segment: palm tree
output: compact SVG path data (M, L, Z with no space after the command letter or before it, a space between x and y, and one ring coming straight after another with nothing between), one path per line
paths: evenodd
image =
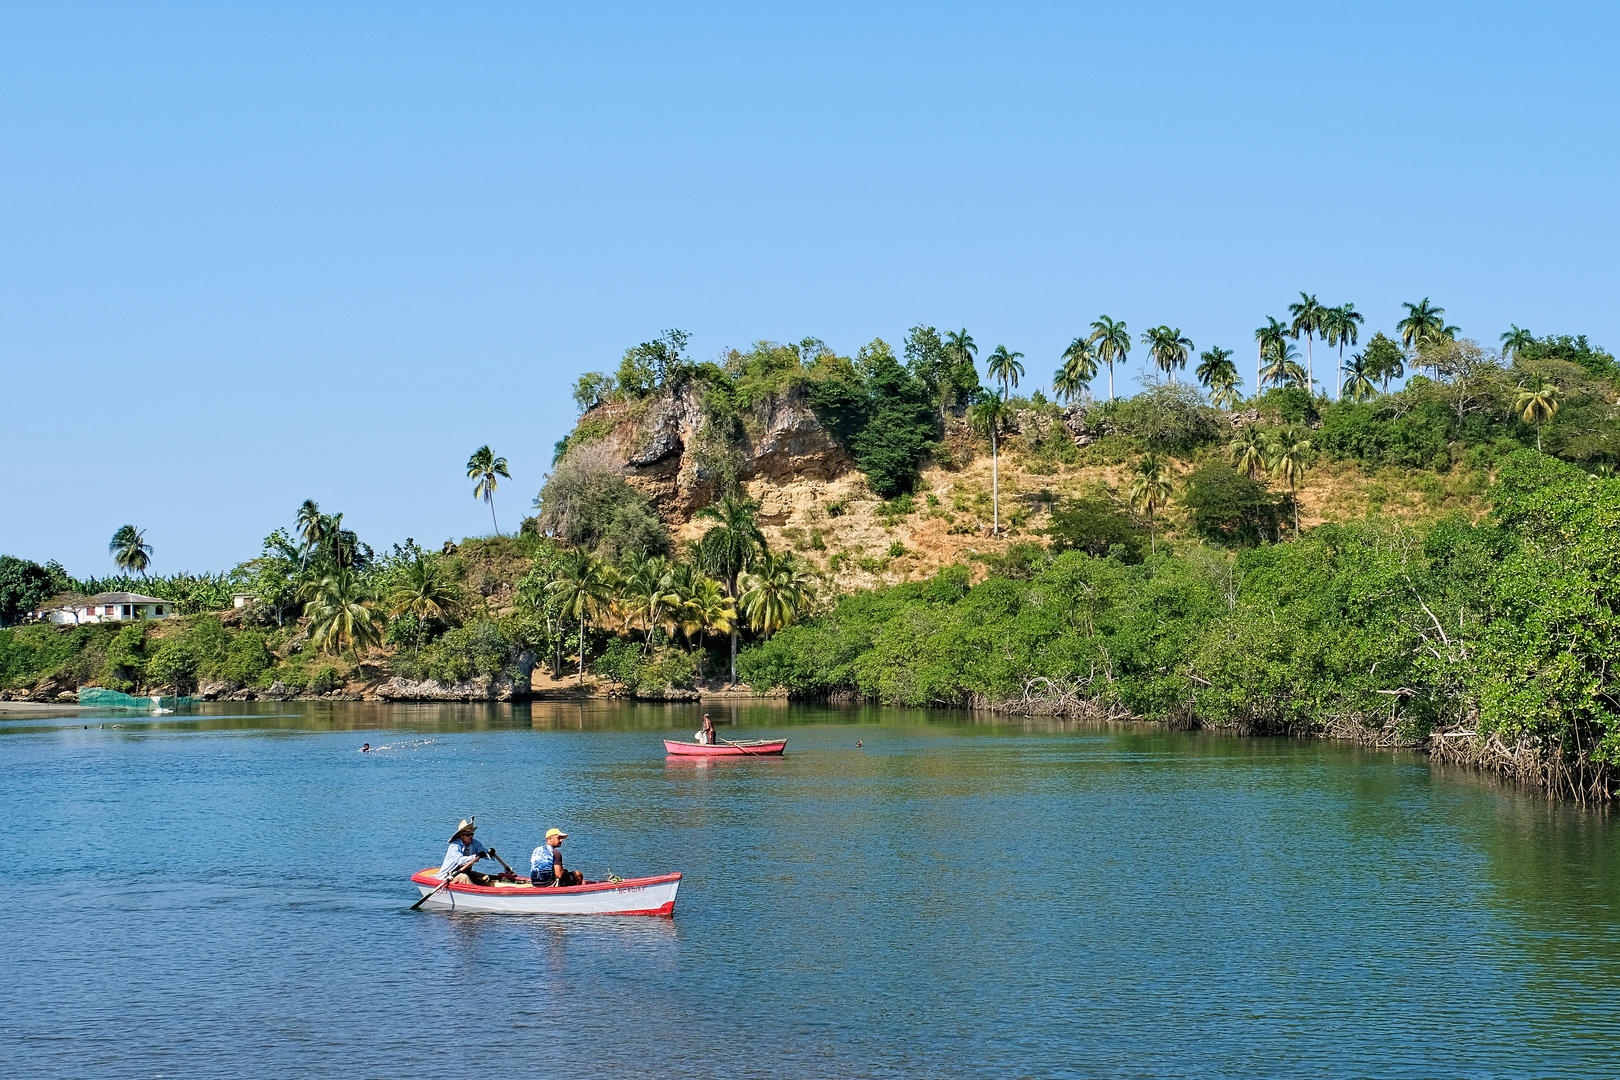
M1010 396L1010 390L1018 384L1019 379L1025 372L1024 366L1018 361L1025 355L1019 352L1009 352L1004 345L997 345L987 362L987 373L991 379L999 379L1003 384L1004 396Z
M1129 494L1133 507L1146 510L1150 523L1150 540L1153 553L1156 554L1155 512L1167 503L1172 493L1171 474L1166 462L1157 453L1147 453L1140 459L1134 470L1135 478Z
M1237 432L1227 446L1231 452L1235 468L1243 472L1252 480L1265 468L1266 442L1261 432L1254 425L1246 425Z
M500 535L493 507L493 498L497 485L496 476L510 478L505 457L494 457L489 446L485 445L477 450L469 459L467 465L467 477L475 479L474 498L481 498L489 505L496 534Z
M1324 341L1331 346L1337 345L1339 351L1338 372L1335 387L1342 388L1344 377L1344 346L1357 344L1360 324L1365 318L1354 309L1354 303L1346 303L1338 307L1325 309L1322 325Z
M1372 375L1362 353L1352 354L1341 388L1341 398L1348 396L1352 402L1361 402L1369 400L1377 395L1377 389L1372 380Z
M390 614L395 617L412 616L419 620L413 648L419 649L421 636L428 616L450 621L459 609L462 601L462 590L453 580L440 558L419 551L412 560L404 564L403 570L386 598Z
M1076 337L1062 354L1063 364L1054 375L1053 386L1055 393L1066 401L1071 401L1081 393L1095 376L1098 369L1097 355L1090 338Z
M586 666L585 635L587 622L608 607L612 603L615 580L613 569L602 560L581 548L564 552L557 564L557 576L547 587L559 598L562 614L579 621L579 661L578 684L582 686Z
M311 582L305 589L306 601L304 613L310 621L310 642L319 649L338 656L346 647L358 663L358 649L380 641L380 630L375 612L371 608L371 593L361 578L347 567L339 567L318 582Z
M117 530L108 545L109 554L113 555L116 566L127 573L139 573L144 576L154 550L144 538L144 530L138 530L135 526L126 524Z
M1273 317L1268 316L1268 324L1255 330L1255 339L1258 345L1257 366L1257 396L1265 381L1261 369L1268 354L1282 347L1289 334L1288 326L1280 322Z
M1093 331L1090 339L1095 343L1097 358L1109 367L1109 400L1114 401L1114 363L1125 363L1131 346L1131 339L1125 321L1116 322L1106 315L1101 315L1099 319L1090 324Z
M729 634L736 638L736 601L725 593L723 585L707 576L694 576L691 592L681 609L681 626L693 648L702 643L707 632L714 631Z
M621 588L620 600L626 611L627 622L639 622L646 628L646 636L643 653L650 647L653 632L661 623L667 610L681 603L682 597L674 590L671 565L665 557L632 552L627 555L620 572Z
M757 561L752 569L743 579L740 607L754 629L764 634L767 639L777 630L790 625L808 611L814 592L814 581L801 560L791 555L778 555L767 553Z
M1522 383L1518 384L1514 412L1526 423L1534 423L1537 428L1537 450L1542 450L1542 435L1545 425L1555 418L1561 407L1563 393L1556 384L1542 377L1538 377L1529 385Z
M1287 482L1293 506L1297 540L1300 532L1297 498L1295 494L1298 483L1303 479L1308 455L1312 447L1308 437L1308 430L1296 424L1288 424L1270 433L1266 442L1268 467L1273 477L1280 477Z
M960 331L947 331L945 335L945 350L957 369L970 369L974 367L978 346L963 327Z
M1297 349L1285 339L1280 339L1267 355L1269 362L1261 374L1262 381L1270 381L1276 386L1281 386L1287 383L1303 387L1307 386L1308 372L1297 363Z
M1290 328L1290 334L1296 339L1303 334L1307 339L1307 363L1306 367L1307 381L1306 389L1314 395L1314 370L1311 353L1312 336L1323 329L1323 321L1327 309L1319 303L1316 297L1300 291L1301 301L1290 304L1288 309L1293 318Z
M1174 371L1177 366L1184 368L1193 343L1182 335L1179 328L1172 329L1164 324L1144 332L1141 342L1149 346L1157 368L1166 372L1172 385L1175 380Z
M1444 309L1431 306L1429 298L1425 297L1418 303L1402 302L1409 314L1397 323L1403 346L1421 353L1427 346L1443 339L1448 329L1443 321Z
M992 444L993 478L993 534L999 534L999 484L998 439L999 431L1011 416L1005 399L998 393L993 393L969 409L968 419L973 430L989 434Z
M979 346L963 327L960 331L947 331L945 335L945 348L954 361L960 364L971 364L975 362Z
M1226 410L1233 410L1242 398L1238 388L1241 384L1241 378L1234 369L1220 374L1211 382L1209 389L1209 397L1215 407Z
M1499 336L1502 343L1502 351L1504 355L1517 359L1521 350L1535 343L1535 338L1530 331L1518 327L1514 324L1510 324L1510 330Z
M716 521L705 533L700 542L702 565L708 573L720 575L726 584L727 595L735 602L739 594L738 585L739 576L766 547L765 537L759 528L755 516L760 508L757 503L727 494L720 502L700 509L693 517ZM730 683L736 685L737 630L734 624L731 629L731 650Z
M1200 353L1200 363L1194 372L1200 384L1209 389L1211 402L1218 408L1231 409L1238 399L1236 388L1242 382L1231 359L1233 352L1217 346Z
M321 513L317 503L311 499L306 499L301 505L296 516L296 528L303 540L301 560L301 568L307 567L309 554L320 547L325 538L326 528L329 518Z

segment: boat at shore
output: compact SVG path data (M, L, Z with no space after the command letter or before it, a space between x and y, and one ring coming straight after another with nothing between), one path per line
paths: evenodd
M777 756L783 755L787 739L774 740L761 740L707 744L669 740L663 741L669 756L709 757Z
M437 867L429 867L412 875L411 880L423 896L433 895L422 906L454 911L519 914L672 916L681 873L609 882L592 882L576 886L534 888L526 877L493 886L452 884L436 892L441 882Z

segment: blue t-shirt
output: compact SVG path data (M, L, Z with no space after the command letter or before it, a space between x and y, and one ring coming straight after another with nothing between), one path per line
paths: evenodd
M555 879L554 869L555 849L548 844L543 844L534 850L531 859L530 874L531 880L550 881Z

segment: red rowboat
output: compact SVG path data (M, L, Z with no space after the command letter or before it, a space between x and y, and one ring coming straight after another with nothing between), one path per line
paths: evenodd
M676 894L682 875L677 873L613 882L594 882L578 886L534 888L526 877L490 886L452 884L441 890L437 867L429 867L412 875L411 881L423 896L430 896L425 906L457 911L528 914L557 914L672 915Z
M772 756L783 755L787 739L732 742L709 745L671 740L665 740L666 753L671 756L717 757Z

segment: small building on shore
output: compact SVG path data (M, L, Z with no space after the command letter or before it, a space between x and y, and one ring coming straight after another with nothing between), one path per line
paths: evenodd
M170 618L177 614L174 603L163 599L126 592L109 592L87 597L81 596L58 598L35 614L47 621L57 624L78 624Z

